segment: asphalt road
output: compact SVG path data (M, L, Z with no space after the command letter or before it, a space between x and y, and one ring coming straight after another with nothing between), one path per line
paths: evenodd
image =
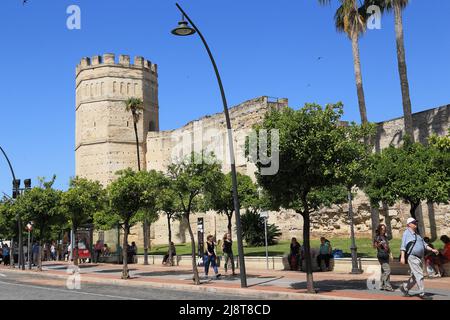
M13 273L4 273L0 275L0 301L3 300L239 300L243 298L238 296L199 293L179 291L154 288L143 288L128 286L106 285L102 284L82 283L80 290L69 290L65 285L64 280L57 280L51 279L37 275L24 275Z

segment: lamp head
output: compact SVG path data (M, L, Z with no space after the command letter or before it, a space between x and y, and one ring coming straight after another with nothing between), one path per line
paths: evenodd
M193 28L189 26L188 22L184 21L184 18L183 20L179 22L177 27L176 28L172 30L172 34L178 36L189 36L195 34L196 32Z

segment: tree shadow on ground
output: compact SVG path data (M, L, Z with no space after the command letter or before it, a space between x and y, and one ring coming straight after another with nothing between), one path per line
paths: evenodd
M321 292L333 292L343 290L354 290L365 291L369 290L367 286L367 280L363 279L356 279L354 280L322 280L314 281L314 285L316 289L317 289ZM302 282L292 283L290 287L297 290L307 290L307 285L306 281ZM397 289L403 282L391 282L393 289Z
M99 270L93 271L96 273L115 273L122 272L123 270L123 268L119 268L121 269L111 269ZM128 269L129 272L134 271L135 271L138 269L134 269L130 268L132 269Z
M191 275L192 273L191 271L173 270L166 270L168 271L164 271L144 272L136 273L133 275L140 276L147 276L151 277L164 276L186 275Z
M249 289L251 287L259 286L260 285L264 285L275 281L283 278L285 277L281 276L279 277L275 277L277 278L272 277L271 276L269 280L259 282L254 284L248 285ZM256 277L259 279L263 279L268 278L270 277Z
M72 264L69 264L56 263L52 264L45 264L44 263L43 268L48 268L53 270L66 269L69 267L72 267L76 265ZM93 268L98 267L98 264L80 264L77 266L81 269L89 268Z

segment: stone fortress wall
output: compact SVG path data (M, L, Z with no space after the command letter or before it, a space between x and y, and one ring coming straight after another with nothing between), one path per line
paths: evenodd
M409 216L409 206L400 202L391 207L381 207L373 222L369 201L363 192L359 191L353 202L355 213L355 230L358 236L372 237L372 223L386 223L393 237L400 237L400 232L405 229L404 222ZM175 146L180 144L181 136L194 134L195 120L187 125L177 130L151 133L148 138L148 148L152 155L147 154L147 168L152 168L164 171L172 156L179 153L173 151ZM273 104L269 102L268 97L260 97L246 102L231 109L234 132L234 139L242 143L237 143L237 154L243 151L240 147L254 124L262 120L265 114ZM346 204L322 209L317 213L312 215L312 237L319 237L323 235L329 237L347 237L350 233L349 221L347 217L348 207ZM445 135L450 127L450 105L428 110L413 115L415 135L416 141L425 142L431 134ZM423 203L418 212L418 216L423 218L426 234L434 239L441 235L450 233L450 205L435 205ZM285 210L278 212L270 212L269 222L277 225L283 233L282 239L287 240L294 236L301 238L303 224L301 216L290 210ZM377 133L375 145L375 149L379 150L388 147L391 143L397 146L403 134L404 123L402 117L377 124ZM221 238L226 231L227 222L226 217L212 212L198 213L192 216L191 221L192 229L196 230L197 217L204 218L205 232ZM151 235L152 243L157 244L167 243L167 218L163 216L151 226ZM199 120L204 128L222 128L222 134L227 133L223 129L224 114L220 113L210 117L205 117ZM186 223L175 221L173 225L175 243L189 240ZM240 171L249 175L254 179L255 166L248 162L242 165L237 158ZM283 106L288 104L288 99L281 99L275 106ZM208 134L204 135L204 145L208 146ZM229 164L223 166L224 173L228 171Z
M223 171L228 172L230 168L225 120L222 112L193 121L178 129L159 132L158 75L157 66L141 57L136 57L132 65L129 56L121 55L117 63L113 54L106 54L101 57L83 58L76 69L76 175L99 181L105 186L115 178L115 171L129 167L136 169L136 152L133 125L131 113L125 111L123 102L129 97L143 98L145 109L138 126L141 155L141 168L148 170L153 169L165 171L168 164L194 151L206 150L213 151L222 163ZM279 108L288 105L288 99L273 99L266 97L260 97L242 103L230 109L237 168L239 172L249 175L254 180L255 165L246 161L244 154L244 142L254 124L261 122L266 112L272 107ZM371 236L371 224L386 223L395 238L404 228L404 222L409 215L409 206L399 203L392 207L380 209L375 220L371 220L371 209L367 197L360 191L354 201L355 219L355 229L358 236ZM312 236L348 237L350 233L346 205L323 209L312 215ZM424 142L433 133L445 135L450 126L450 105L413 114L416 141ZM423 203L417 215L423 218L426 234L433 238L450 232L450 206ZM294 236L302 238L302 217L294 212L285 210L278 212L270 212L269 222L277 225L283 233L282 239L287 240ZM399 118L379 123L375 146L376 152L392 144L397 145L403 136L403 118ZM194 214L191 219L192 230L197 230L197 218L204 217L205 232L221 238L226 231L227 217L211 212ZM167 218L162 214L160 219L150 226L151 244L167 244ZM173 239L176 243L189 241L186 222L175 221L172 225ZM130 242L135 241L141 248L143 243L143 233L141 224L131 229ZM113 250L117 241L117 232L101 232L101 237L111 245Z

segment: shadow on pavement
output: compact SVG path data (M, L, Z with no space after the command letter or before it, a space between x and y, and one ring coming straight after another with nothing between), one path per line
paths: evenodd
M134 275L138 276L142 276L146 277L147 276L151 277L162 276L171 276L184 275L188 275L192 274L192 272L186 271L169 270L167 271L161 271L147 272L143 272L135 273Z
M122 267L121 269L110 269L98 270L92 272L99 273L116 273L121 272L123 271ZM128 269L129 272L138 270L136 269Z
M354 280L320 280L314 281L314 285L316 289L318 289L322 292L330 292L342 290L356 290L365 291L369 290L367 286L367 280L363 279L356 279ZM294 289L307 289L307 285L306 280L302 282L293 283L289 286ZM391 282L393 289L397 289L401 284L403 282Z
M252 287L260 285L264 285L268 283L276 281L281 279L285 277L281 276L280 277L274 278L272 278L269 280L264 281L252 284L253 285L248 285L248 287ZM261 278L257 278L260 279L269 278L267 277L259 277Z

